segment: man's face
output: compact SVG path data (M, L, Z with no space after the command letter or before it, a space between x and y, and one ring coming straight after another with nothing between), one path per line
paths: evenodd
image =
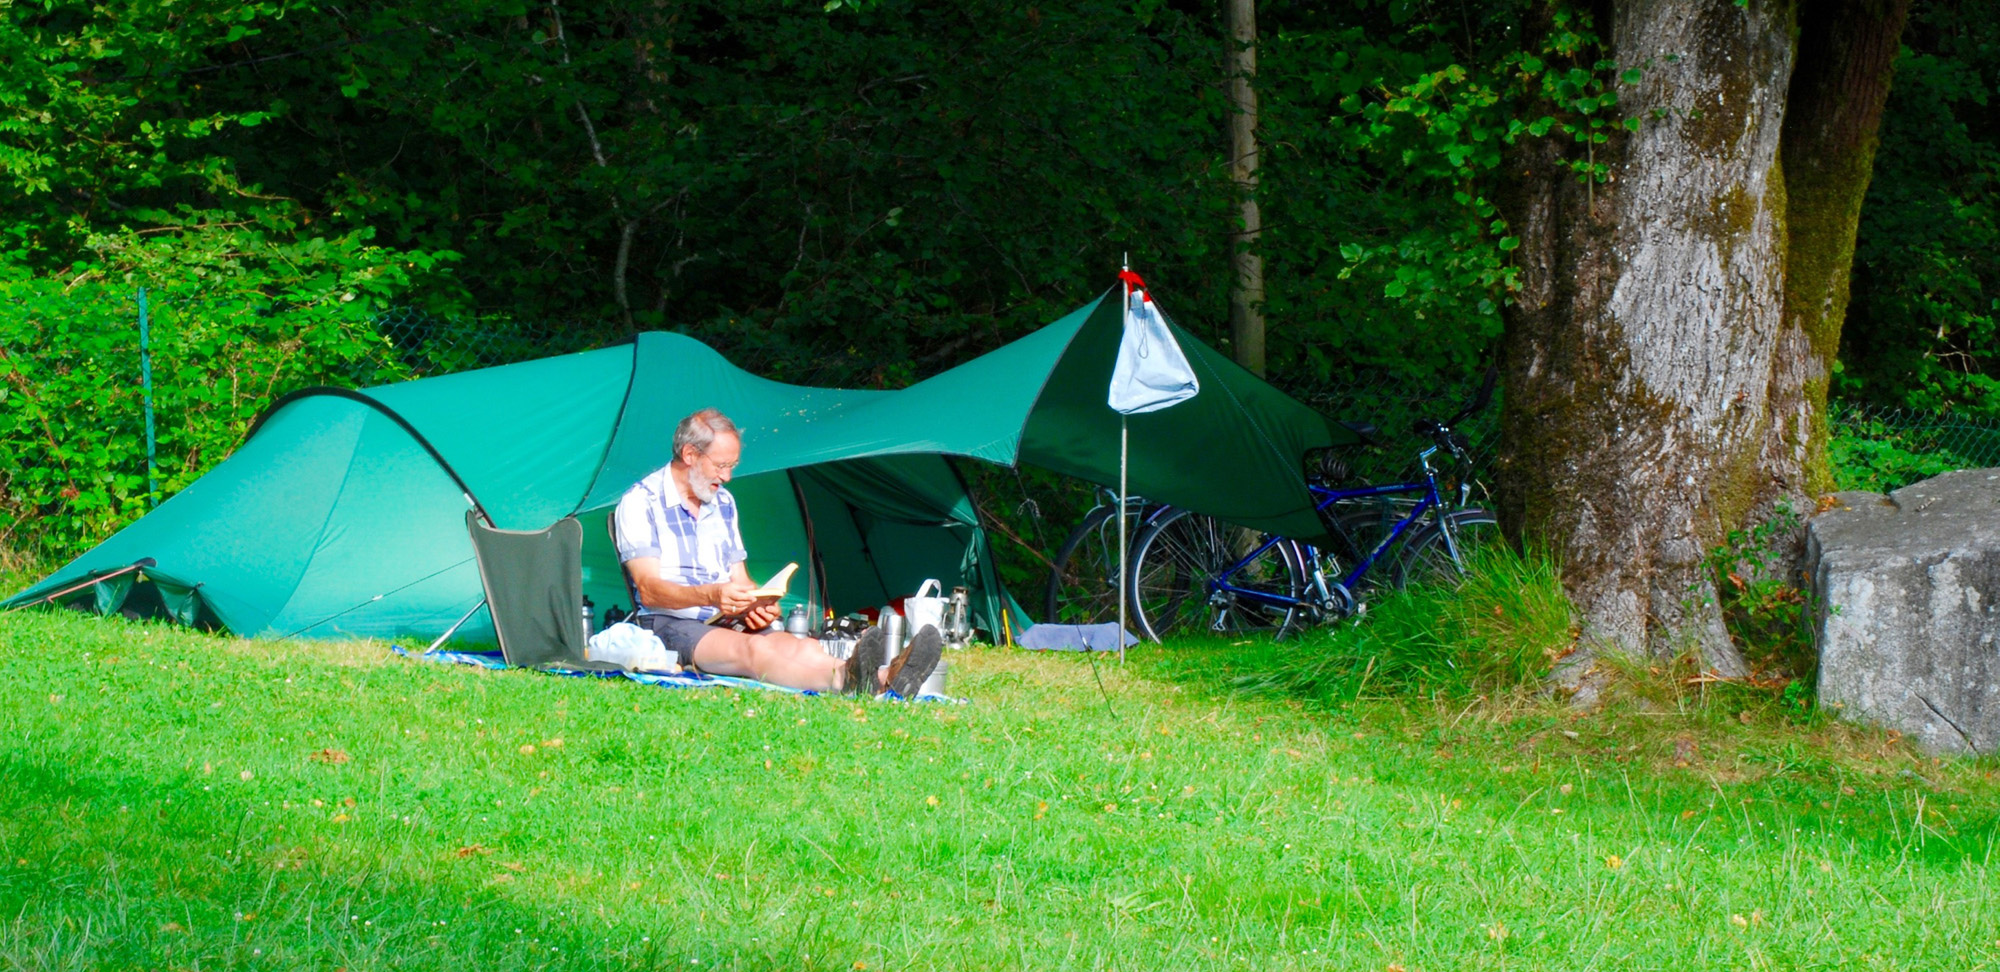
M702 503L714 502L718 486L729 482L740 459L740 439L735 435L719 434L712 440L706 453L699 453L692 446L685 450L684 458L687 463L690 488L697 499Z

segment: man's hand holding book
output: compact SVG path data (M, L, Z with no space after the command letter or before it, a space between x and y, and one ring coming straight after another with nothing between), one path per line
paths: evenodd
M788 589L789 579L799 566L793 562L781 570L763 585L754 587L746 582L732 580L722 585L718 592L718 606L721 612L708 622L713 625L729 627L741 631L762 631L776 622L779 616L779 602Z

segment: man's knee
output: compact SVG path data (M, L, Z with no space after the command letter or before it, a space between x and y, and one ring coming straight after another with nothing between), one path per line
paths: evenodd
M749 649L758 663L765 664L791 659L798 656L807 643L787 633L748 635Z
M719 628L704 635L692 653L696 669L725 674L736 674L741 670L750 667L754 660L754 639L744 633L725 628Z

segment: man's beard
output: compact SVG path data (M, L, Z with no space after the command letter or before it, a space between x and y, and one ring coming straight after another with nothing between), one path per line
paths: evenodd
M687 474L689 483L690 491L696 499L703 503L711 503L715 500L720 480L707 477L698 468L690 467Z

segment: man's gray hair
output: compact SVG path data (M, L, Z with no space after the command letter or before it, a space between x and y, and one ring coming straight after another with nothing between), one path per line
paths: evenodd
M687 447L693 446L699 454L705 455L716 436L726 434L741 437L736 425L717 408L709 407L697 411L678 422L672 443L674 459L681 460Z

